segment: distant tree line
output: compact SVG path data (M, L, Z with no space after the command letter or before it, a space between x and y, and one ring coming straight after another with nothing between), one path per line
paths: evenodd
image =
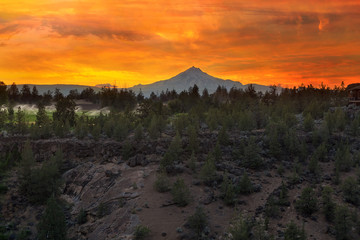
M229 91L224 87L219 86L214 93L210 94L206 88L200 95L199 89L196 85L179 93L174 90L169 90L163 91L157 96L153 91L146 100L141 91L136 95L132 90L104 87L99 92L95 92L94 88L88 87L79 93L77 89L70 90L69 94L66 97L75 100L81 99L100 104L104 107L112 107L119 110L131 109L135 107L137 103L141 103L145 100L165 102L168 102L173 111L181 112L187 111L194 105L194 101L202 100L205 103L211 104L234 103L240 100L248 103L256 99L261 101L266 104L272 104L278 101L296 100L295 106L300 110L308 102L314 99L319 100L328 98L330 96L336 98L345 96L345 88L343 84L339 87L336 86L332 89L322 84L318 89L311 85L306 86L302 85L298 87L278 89L275 85L270 86L270 90L264 93L256 91L253 85L249 85L245 90L233 87ZM37 104L40 102L45 105L49 105L52 101L56 102L65 96L57 89L53 92L50 91L40 94L36 86L30 87L25 84L20 90L14 82L12 85L7 86L4 82L0 82L0 105L8 103L20 103Z

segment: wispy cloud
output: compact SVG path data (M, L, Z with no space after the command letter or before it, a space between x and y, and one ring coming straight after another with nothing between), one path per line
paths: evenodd
M112 39L114 38L122 40L131 41L141 41L150 39L151 35L132 30L128 30L126 29L122 30L115 27L108 26L105 22L101 23L101 20L99 19L100 22L94 21L90 22L82 21L78 21L74 20L70 21L62 18L52 18L43 21L43 25L51 28L55 32L59 34L64 37L69 36L81 37L85 37L89 35L93 35L101 38L105 38Z

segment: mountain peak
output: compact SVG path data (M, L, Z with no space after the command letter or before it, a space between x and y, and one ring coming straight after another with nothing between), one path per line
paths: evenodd
M201 69L194 66L192 66L192 67L186 70L185 72L194 72L195 73L196 72L203 73L203 71Z

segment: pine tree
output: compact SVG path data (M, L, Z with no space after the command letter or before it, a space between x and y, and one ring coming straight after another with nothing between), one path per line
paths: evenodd
M216 169L215 160L212 154L209 154L205 163L202 167L200 173L200 177L205 183L210 184L216 177Z
M165 171L160 171L157 175L156 181L154 183L154 189L159 192L161 193L166 192L170 190L169 178L167 176Z
M345 240L349 239L349 234L351 230L352 226L352 223L349 210L346 206L339 206L336 208L335 215L335 224L336 236L336 240Z
M218 141L221 145L225 146L229 144L229 137L227 132L225 126L223 126L220 131L218 137Z
M315 154L311 157L308 167L310 172L316 176L320 175L319 174L320 168L318 158L316 154Z
M349 172L353 165L353 161L352 156L350 152L349 148L346 144L346 146L342 146L339 148L337 150L335 157L335 165L340 171Z
M39 240L65 240L66 238L66 230L67 232L66 225L65 216L61 207L57 202L57 201L52 195L47 202L46 209L37 227L38 231L38 236Z
M44 126L47 124L49 124L50 120L46 113L45 107L44 104L40 103L38 105L38 111L36 115L36 122L35 122L37 126L43 127Z
M27 127L26 121L25 112L21 110L20 106L16 114L16 132L22 134L26 133Z
M203 208L199 207L197 207L195 213L191 216L189 217L187 222L189 226L195 233L198 238L200 238L203 231L208 224L208 217L205 212Z
M180 179L178 178L173 185L172 190L171 188L171 193L173 197L173 200L175 204L181 207L187 206L190 202L191 200L191 196L189 188L186 185L183 179Z
M247 145L244 150L244 160L242 165L245 167L252 169L258 169L262 167L263 165L263 160L259 153L260 151L259 147L258 146L255 141L255 137L251 137Z
M249 194L253 192L253 187L252 183L250 179L246 173L244 173L237 187L237 192L241 194Z
M317 211L317 198L312 188L311 187L307 187L305 188L304 188L300 197L296 202L296 209L301 213L306 216L310 216L313 213Z
M240 215L233 223L229 230L229 231L233 237L234 240L246 240L251 239L251 233L252 225L250 219L244 217Z
M314 125L314 121L311 115L311 114L308 113L305 117L304 122L304 127L305 131L309 132L313 130Z
M191 170L195 173L196 171L196 159L195 154L193 151L188 162L188 165Z
M334 220L336 204L333 201L331 197L332 191L333 191L331 187L327 186L323 189L322 193L323 211L324 214L327 221L331 222Z
M229 205L233 205L235 202L235 189L232 182L231 181L228 177L226 173L223 177L223 182L221 186L221 190L223 201L224 199L225 204Z
M193 125L190 125L187 130L189 139L189 143L188 148L190 151L197 152L199 148L199 144L198 137L196 129Z
M360 205L360 187L357 183L356 179L353 177L350 177L346 178L342 185L343 194L346 201L353 204L357 206Z
M76 105L74 101L71 99L67 97L68 98L62 98L64 97L60 98L59 98L56 104L56 110L53 114L53 119L60 122L63 126L64 124L65 126L66 120L70 126L74 126L75 124L75 109Z
M152 118L151 119L150 124L148 128L149 134L151 138L155 139L159 136L160 132L159 124L158 121L159 121L156 115L154 114Z
M4 128L6 125L6 123L8 119L8 115L6 110L0 110L0 130Z
M286 240L306 240L306 234L303 227L303 229L300 229L292 220L291 223L288 225L286 231L285 229L284 238Z
M173 138L167 151L164 156L161 160L160 163L160 167L163 168L163 169L173 165L173 164L178 162L180 160L180 156L182 152L182 144L180 135L177 131L177 133L174 138Z
M23 193L26 193L28 186L30 182L31 176L32 171L31 170L35 163L34 155L29 141L26 141L23 150L21 154L20 169L20 181L21 185L20 188Z
M283 181L282 181L280 193L279 198L279 205L289 205L288 190L286 186Z

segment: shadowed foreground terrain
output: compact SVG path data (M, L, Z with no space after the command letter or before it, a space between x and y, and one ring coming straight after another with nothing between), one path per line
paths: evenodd
M189 157L185 150L178 161L169 171L169 183L175 182L177 178L183 178L190 191L191 199L189 205L182 207L175 206L170 193L159 193L153 187L161 160L176 133L170 126L155 140L146 140L135 141L134 136L129 137L132 155L127 161L123 156L124 142L101 139L96 141L90 139L78 140L73 138L67 139L55 139L31 141L34 156L38 165L50 158L58 149L62 149L64 158L60 199L64 202L69 239L130 239L136 226L140 224L150 227L151 231L149 239L189 239L194 235L186 226L187 219L194 213L197 206L203 206L209 221L207 232L209 238L225 239L231 222L239 212L259 220L266 218L269 201L273 195L276 200L281 190L282 181L288 191L286 204L276 207L272 206L275 217L270 217L267 230L276 237L282 237L287 224L292 220L301 227L304 221L304 228L309 239L325 239L334 238L331 229L331 225L327 223L321 209L321 193L325 186L331 186L334 190L334 201L343 204L341 185L334 185L335 176L334 171L337 142L349 141L349 151L354 154L358 153L360 146L359 137L352 137L345 134L335 134L328 138L329 146L322 159L318 164L319 172L314 176L302 162L296 163L289 159L278 161L269 156L265 142L265 130L245 132L228 132L228 144L220 146L221 159L215 162L216 172L213 180L206 184L202 180L199 173L207 158L207 153L214 149L219 136L218 132L212 132L205 127L199 130L199 151L196 155L195 172L188 167ZM2 214L4 221L10 224L12 229L28 229L34 234L36 230L36 223L39 219L44 208L36 205L32 206L19 192L19 170L15 168L9 172L4 184L8 186L8 191L2 198ZM234 157L233 152L241 146L241 142L254 137L256 146L262 149L259 153L265 164L257 171L242 167L243 157ZM253 189L250 193L234 197L234 205L227 206L222 197L221 183L225 173L236 186L245 174L249 176ZM295 202L301 194L302 189L311 186L318 201L318 209L308 217L304 217L295 210ZM2 151L6 151L16 145L21 150L26 139L22 137L1 139L0 147ZM308 146L312 152L317 151L312 146L313 133L297 130L298 135ZM77 220L80 211L86 212L86 223L78 225ZM339 182L351 176L356 177L355 169L341 175ZM188 136L184 135L181 140L181 148L186 149L189 141ZM299 164L302 169L295 179L295 164ZM355 213L359 210L354 205L349 205L351 212Z
M359 209L360 201L360 127L359 107L345 105L344 90L331 90L307 88L295 90L283 90L279 96L275 91L263 95L252 90L228 92L219 88L212 96L205 93L200 97L195 87L179 95L168 93L160 97L134 99L135 103L124 101L115 102L112 110L107 115L87 116L76 116L74 104L69 97L59 99L51 120L47 115L44 107L39 105L35 123L30 124L25 122L20 108L12 119L10 112L3 111L2 134L0 141L1 163L1 203L0 233L1 239L283 239L359 239L360 227ZM129 93L113 91L121 97ZM122 106L121 111L115 106Z

